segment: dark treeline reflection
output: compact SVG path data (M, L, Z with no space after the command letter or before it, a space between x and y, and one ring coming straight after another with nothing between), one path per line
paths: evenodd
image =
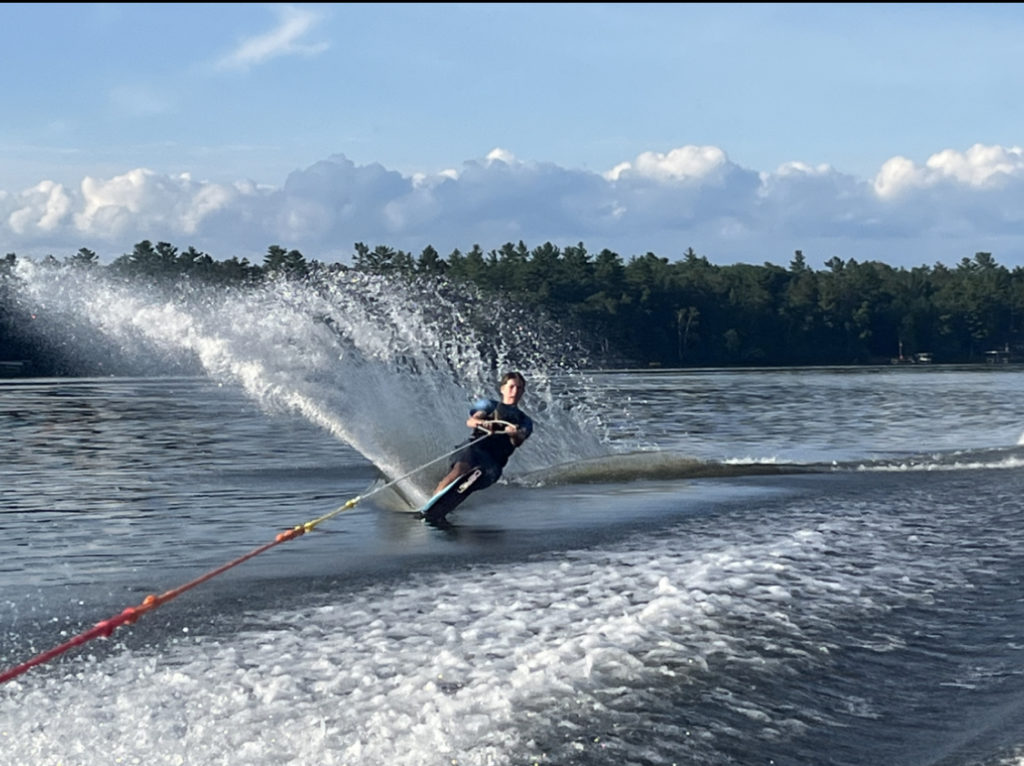
M951 268L942 264L899 269L877 261L831 259L822 271L810 268L799 250L786 268L769 263L716 266L690 249L677 261L650 252L625 259L608 248L592 254L581 244L560 248L548 242L531 249L522 241L485 252L476 244L467 253L456 249L445 258L429 245L418 256L382 245L372 248L356 242L350 264L322 263L276 245L269 247L261 265L236 257L221 261L191 247L183 251L168 243L143 241L105 266L85 247L62 261L48 255L40 266L104 270L114 278L155 282L162 280L245 286L280 277L299 280L356 270L389 275L397 279L442 279L454 284L470 283L485 294L491 292L534 310L539 318L552 319L581 338L582 352L598 366L846 365L931 360L944 364L1019 359L1024 343L1024 269L1000 266L990 253L980 252ZM37 341L22 331L28 319L12 299L18 255L10 253L0 263L0 362L22 361L37 374L59 373L59 364L44 358Z

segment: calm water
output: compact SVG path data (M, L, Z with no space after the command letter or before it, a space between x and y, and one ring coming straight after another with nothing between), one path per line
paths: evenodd
M0 762L7 764L1015 764L1024 762L1024 451L1023 378L1018 369L916 368L595 373L563 382L605 411L602 455L565 445L556 459L528 460L529 442L508 467L507 482L478 495L455 514L455 530L435 530L415 520L381 484L379 468L344 441L296 413L268 413L241 390L200 377L25 380L0 382L0 531L0 664L6 670L156 593L164 592L273 539L275 534L365 495L353 509L191 591L126 627L0 685ZM541 410L537 431L558 432L563 423ZM380 451L401 451L406 434L392 431Z

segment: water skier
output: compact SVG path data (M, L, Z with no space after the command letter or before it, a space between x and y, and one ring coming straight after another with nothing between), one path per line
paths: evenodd
M478 469L480 474L473 483L473 490L485 488L498 480L511 455L532 434L533 420L517 406L526 390L526 380L520 372L507 372L502 377L499 386L501 400L481 399L474 403L466 424L470 429L491 431L493 435L482 439L477 439L457 453L446 476L438 484L434 494L439 493L459 478Z

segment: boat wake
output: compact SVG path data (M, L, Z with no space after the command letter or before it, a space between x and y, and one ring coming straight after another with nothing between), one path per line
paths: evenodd
M680 479L774 475L826 471L826 466L789 463L755 462L723 462L699 459L671 452L653 451L640 451L628 453L595 457L565 463L534 471L517 478L517 483L535 487L574 484L619 483L634 481L660 481Z
M727 461L705 460L668 451L644 451L607 455L567 462L532 471L515 479L516 484L535 487L581 484L623 483L637 481L665 481L702 478L730 478L840 472L900 472L1012 469L1024 467L1024 447L1010 447L939 452L873 460L854 460L842 462L779 462L771 460Z
M848 470L899 472L985 470L1018 469L1024 466L1024 446L949 451L884 459L868 462L851 463L843 467Z

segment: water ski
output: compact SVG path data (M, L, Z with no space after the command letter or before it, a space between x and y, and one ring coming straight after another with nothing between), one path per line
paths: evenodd
M446 487L435 495L420 509L419 513L422 519L431 524L441 524L446 523L445 516L461 504L476 487L477 481L483 473L481 469L475 468L460 476Z

